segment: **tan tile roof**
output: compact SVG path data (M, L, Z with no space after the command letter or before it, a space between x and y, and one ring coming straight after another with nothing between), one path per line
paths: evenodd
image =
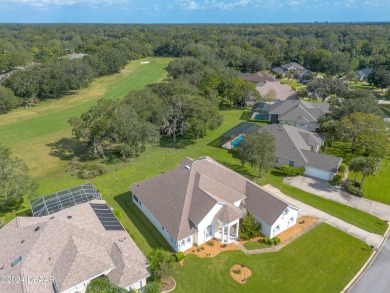
M112 269L109 275L113 282L120 286L126 287L149 275L145 256L141 252L126 231L106 231L88 202L46 216L38 218L26 217L18 217L0 230L0 267L4 264L4 269L0 271L0 275L53 277L58 290L63 291L82 282ZM40 284L27 283L23 286L19 284L5 284L5 292L53 292L52 283ZM120 258L114 258L111 254L118 241L123 252ZM12 268L10 264L13 260L21 255L23 260ZM90 203L106 203L100 200L95 200ZM119 269L121 262L125 264L123 269ZM127 274L122 276L122 272ZM116 283L116 279L121 281Z

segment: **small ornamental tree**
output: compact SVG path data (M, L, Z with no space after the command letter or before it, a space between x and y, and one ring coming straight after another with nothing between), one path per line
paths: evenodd
M148 268L151 274L151 278L154 280L160 280L165 277L169 274L172 268L174 260L173 256L169 252L164 250L160 248L158 248L149 253L148 257L149 264L149 268Z
M252 213L251 213L247 211L246 216L240 220L239 235L240 238L246 240L260 236L261 225L255 218Z

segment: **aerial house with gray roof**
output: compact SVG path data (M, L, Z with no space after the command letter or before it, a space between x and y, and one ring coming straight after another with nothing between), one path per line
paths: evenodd
M84 292L90 281L96 278L105 276L117 286L127 289L138 289L144 286L149 275L147 259L117 219L104 200L92 199L82 201L54 211L54 205L45 206L53 210L49 214L44 206L39 206L45 215L34 217L17 217L0 230L0 276L12 276L20 278L21 282L10 282L0 283L0 292L15 293L46 293L60 292L67 293Z
M246 211L253 213L262 226L261 232L268 237L274 237L296 223L298 209L276 198L251 181L208 157L203 157L197 160L187 158L183 159L175 169L131 185L132 199L137 206L153 224L173 248L176 251L183 251L191 248L193 244L201 245L214 237L222 243L230 243L238 239L239 225L239 220L244 216Z

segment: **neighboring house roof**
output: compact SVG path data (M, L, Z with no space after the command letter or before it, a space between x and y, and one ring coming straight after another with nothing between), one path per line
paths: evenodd
M281 84L280 82L264 82L266 83L261 83L256 85L256 90L259 92L261 96L265 96L269 91L274 90L276 95L276 99L279 100L286 101L284 100L296 99L296 92L292 90L290 86L285 84Z
M295 62L292 62L288 63L280 66L286 70L300 70L305 69L304 67L299 64Z
M357 76L361 78L365 78L366 77L372 73L372 69L368 68L363 68L365 69L359 70L355 72Z
M245 80L250 81L257 84L258 83L262 83L268 81L277 81L275 77L272 75L268 73L263 71L260 71L244 77L242 78Z
M0 230L0 262L1 274L12 276L39 276L43 278L54 278L54 285L50 282L37 284L31 283L20 284L14 283L1 285L5 292L53 292L53 285L61 292L111 270L108 276L111 281L118 286L127 287L140 280L146 278L150 275L147 269L147 262L145 257L125 230L106 230L93 209L91 203L106 205L105 201L97 200L93 201L77 205L47 216L39 217L17 217ZM22 261L11 267L11 263L20 256Z
M330 113L330 103L309 103L304 101L298 100L290 100L288 101L278 101L271 105L269 112L269 114L273 114L278 115L278 121L291 121L299 123L314 123L318 121L319 117L327 113Z
M342 160L342 158L329 155L306 150L302 150L303 155L304 155L308 162L307 165L312 167L330 172L335 173L337 173L338 169L339 166Z
M322 154L316 152L317 148L322 145L323 140L318 134L285 124L271 124L263 127L260 131L266 131L274 136L275 140L276 151L275 153L276 157L282 158L319 169L334 172L337 170L342 159L338 157Z
M274 72L278 74L285 74L286 72L294 70L298 72L299 76L302 77L306 75L311 73L311 71L305 68L299 64L295 62L291 62L277 67L273 67L272 70Z
M129 188L133 193L170 234L176 240L180 240L193 234L197 231L196 227L204 218L216 204L221 204L222 208L217 212L216 217L225 222L230 222L242 217L242 211L233 204L247 197L247 183L251 181L208 157L203 157L197 160L186 158L173 170L134 184ZM274 205L280 205L280 200L270 195L260 203L272 210ZM255 185L250 192L255 193L257 188L259 192L265 192L259 186ZM259 217L262 218L262 214L255 214Z

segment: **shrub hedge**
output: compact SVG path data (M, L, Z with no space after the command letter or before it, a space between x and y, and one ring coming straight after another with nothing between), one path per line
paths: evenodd
M303 175L305 171L304 167L295 168L291 166L285 165L284 165L279 168L282 172L284 174L288 176L290 176Z

